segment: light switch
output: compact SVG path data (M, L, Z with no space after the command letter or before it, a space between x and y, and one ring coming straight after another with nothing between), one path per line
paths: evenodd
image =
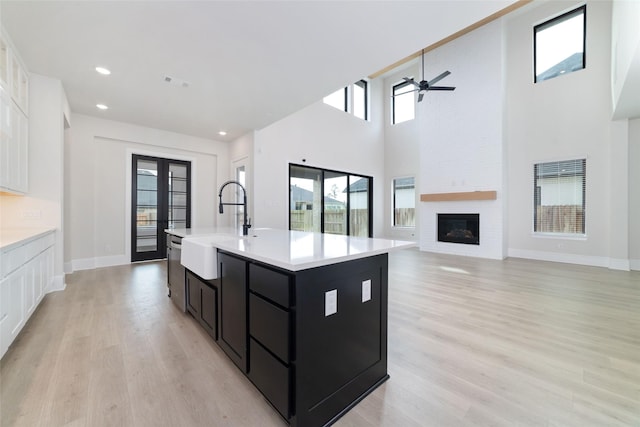
M325 292L325 317L332 315L337 313L337 289Z
M371 281L370 279L362 282L362 301L363 303L368 301L371 300Z

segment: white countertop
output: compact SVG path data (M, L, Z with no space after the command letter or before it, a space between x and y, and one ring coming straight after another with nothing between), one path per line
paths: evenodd
M0 250L8 249L12 246L20 244L23 242L55 230L54 228L12 228L10 229L0 229Z
M213 228L209 229L180 229L166 230L167 232L187 239L192 238L197 239L201 242L210 236L212 246L225 251L272 265L291 271L297 271L367 257L416 246L416 242L375 238L354 237L330 234L272 229L249 229L249 236L238 235L236 230L229 228Z

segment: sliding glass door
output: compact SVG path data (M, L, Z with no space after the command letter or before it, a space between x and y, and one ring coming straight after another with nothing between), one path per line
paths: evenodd
M190 162L139 155L132 155L132 194L131 239L131 261L139 261L166 258L166 235L164 230L168 228L190 228Z
M326 233L368 237L372 236L372 212L370 208L372 193L372 178L343 172L327 170L305 166L291 164L289 173L290 179L290 221L289 228L293 230L322 232Z

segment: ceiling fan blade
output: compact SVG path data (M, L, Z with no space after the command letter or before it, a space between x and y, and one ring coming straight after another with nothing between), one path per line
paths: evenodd
M455 87L436 86L431 86L430 85L429 90L444 91L452 91L456 89Z
M424 94L425 93L421 91L419 94L417 102L421 102L423 98Z
M430 86L431 85L441 80L450 74L451 74L450 71L446 71L441 74L433 79L429 81Z
M412 84L419 88L421 86L416 82L415 82L413 78L410 79L406 77L403 77L403 81L404 80L408 83Z

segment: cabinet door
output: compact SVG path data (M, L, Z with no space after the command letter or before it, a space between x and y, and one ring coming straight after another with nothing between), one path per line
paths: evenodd
M0 281L0 357L2 357L6 351L11 341L10 339L9 322L8 320L10 303L9 299L10 295L9 288L9 277Z
M196 320L200 321L201 303L201 284L199 279L192 273L189 270L186 274L186 285L187 299L186 297L187 310L193 315Z
M17 179L15 189L20 192L24 193L28 193L28 120L25 114L16 107L15 108L15 114L17 117L17 141L16 156L15 154L17 172L16 173Z
M218 340L217 333L217 319L218 315L217 302L217 288L202 283L201 288L201 303L200 322L203 327L214 340Z
M9 276L8 276L4 285L7 286L8 298L9 303L8 308L6 321L7 323L9 342L12 342L21 330L25 320L24 313L25 315L24 286L24 266Z
M0 33L0 86L8 90L9 90L9 83L8 85L9 77L9 47L7 42L3 39Z
M247 284L247 261L222 253L218 253L219 262L220 296L220 325L219 329L220 334L218 343L231 359L243 372L247 372Z
M36 306L36 298L34 286L35 271L37 266L39 265L37 257L27 263L23 269L24 309L25 314L26 312L26 318L28 318L34 310Z
M10 188L11 145L13 140L13 129L14 121L12 118L12 102L7 92L0 88L0 187Z

